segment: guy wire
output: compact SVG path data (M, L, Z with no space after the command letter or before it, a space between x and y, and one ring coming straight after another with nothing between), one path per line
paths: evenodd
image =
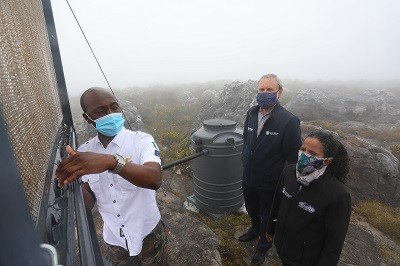
M77 23L80 29L80 30L84 37L86 42L88 45L91 52L95 59L98 66L99 67L102 74L105 79L106 83L107 83L110 90L115 97L116 97L112 88L100 64L98 59L94 52L94 51L91 46L78 20L68 0L66 0L67 3L73 16L74 16L75 20ZM120 106L122 113L129 128L130 129L132 130L132 128L122 108L122 106Z

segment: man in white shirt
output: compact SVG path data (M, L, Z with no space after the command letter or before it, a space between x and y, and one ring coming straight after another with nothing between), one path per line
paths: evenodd
M63 186L81 177L83 182L82 186L86 209L92 209L96 202L104 223L103 232L104 239L109 248L109 255L114 265L162 265L165 261L166 233L156 201L155 192L161 185L161 175L160 152L152 136L146 133L128 130L123 126L124 120L119 104L113 94L106 90L99 88L90 88L81 95L81 105L84 119L96 128L98 135L82 145L75 152L71 147L67 146L69 157L61 162L56 172L59 186Z

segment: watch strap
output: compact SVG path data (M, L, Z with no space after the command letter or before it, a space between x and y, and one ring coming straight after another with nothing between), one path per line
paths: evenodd
M126 161L125 160L122 156L118 154L115 154L113 155L117 163L115 168L109 172L116 174L119 174L122 170L122 169L125 165Z

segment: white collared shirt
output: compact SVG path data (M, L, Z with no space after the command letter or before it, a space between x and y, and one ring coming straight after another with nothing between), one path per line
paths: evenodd
M123 247L128 249L130 256L136 256L141 252L142 246L142 240L155 228L161 217L156 201L156 195L154 190L137 187L120 176L106 171L99 174L93 174L82 176L82 182L88 182L96 197L96 204L104 222L103 233L104 241L110 244ZM155 162L160 164L159 150L152 136L146 133L138 131L129 131L124 126L105 149L97 136L93 138L79 147L78 151L83 152L87 151L106 154L113 154L117 153L125 158L130 158L129 162L142 165L147 162Z

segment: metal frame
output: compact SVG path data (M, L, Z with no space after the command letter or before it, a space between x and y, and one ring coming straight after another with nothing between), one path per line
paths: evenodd
M50 265L49 257L46 258L46 254L40 249L40 244L38 235L34 229L34 224L30 214L21 182L22 182L15 160L6 129L7 128L0 108L0 170L1 174L0 199L2 206L1 210L0 229L0 265Z
M49 202L48 206L58 206L58 209L49 210L46 216L46 226L47 238L53 240L60 257L60 262L64 265L77 265L78 259L81 266L103 265L99 246L92 216L90 212L87 213L84 204L80 182L76 181L74 183L62 189L58 188L56 182L52 182ZM55 171L54 164L68 156L65 150L66 144L76 149L77 145L76 138L66 85L58 42L55 24L50 0L42 0L42 3L53 61L57 82L59 95L63 117L63 126L58 144L53 147L56 155L50 162L49 168L52 164ZM79 259L77 256L77 248L79 248ZM78 239L74 239L77 232ZM59 216L58 220L54 217Z

